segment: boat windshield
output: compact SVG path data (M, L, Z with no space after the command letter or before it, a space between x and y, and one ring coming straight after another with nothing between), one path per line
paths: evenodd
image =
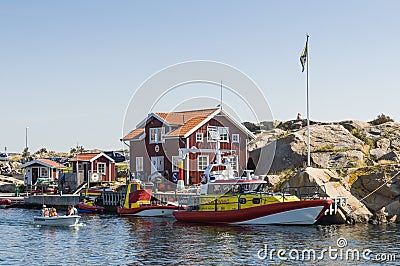
M232 184L209 184L208 187L208 194L237 194L241 193L260 192L267 192L268 188L267 184L263 183L250 183L242 184L234 183Z

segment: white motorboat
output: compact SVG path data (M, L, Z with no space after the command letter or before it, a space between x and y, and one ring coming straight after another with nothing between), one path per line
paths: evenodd
M77 225L81 217L82 216L76 215L71 215L69 216L55 216L51 217L45 216L34 216L34 222L36 225L53 226L73 226Z

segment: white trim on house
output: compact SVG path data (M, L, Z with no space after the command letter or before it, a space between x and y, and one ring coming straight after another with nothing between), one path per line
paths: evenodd
M161 117L155 113L151 113L149 114L148 114L146 118L140 121L136 126L136 128L145 127L146 124L149 118L153 117L161 122L165 125L169 126L176 125L174 124L170 124L165 120Z
M240 134L232 134L231 138L231 142L234 143L240 143Z
M154 128L149 128L149 143L152 144L164 143L165 141L165 127L152 127ZM153 140L152 137L154 134L155 138Z
M28 167L34 164L39 164L41 165L49 168L60 169L66 168L67 167L59 168L58 168L50 164L48 164L39 160L34 160L29 162L28 162L18 167L19 168L21 169L24 168Z
M239 122L237 121L226 113L222 111L218 108L211 114L189 131L182 137L187 138L189 138L188 137L199 129L199 128L218 115L226 117L226 118L242 131L247 134L250 138L255 139L255 135ZM149 118L153 117L163 123L163 127L166 126L170 127L171 130L165 134L164 134L163 138L165 139L170 138L177 138L180 136L169 137L168 134L176 129L177 128L172 128L183 124L170 124L165 120L159 116L155 113L150 113L147 117L137 124L136 128L138 128L145 127L146 123L147 122ZM141 140L146 137L142 135L138 138L127 139L129 140L127 141L137 141Z
M217 115L220 111L220 109L216 109L216 111L215 111L211 114L195 127L193 128L182 137L187 138L193 133L196 132L199 128L205 124Z
M209 156L207 155L199 155L197 158L197 171L204 171L205 169L209 164ZM204 167L201 168L199 162L200 164L200 158L205 158L207 159L205 164Z
M229 120L237 127L244 132L250 137L253 139L255 139L256 138L254 134L246 128L246 127L224 112L223 111L221 112L220 109L218 109L210 115L195 127L184 135L184 138L188 138L191 134L197 131L198 129L220 113Z
M108 174L105 172L107 172L106 170L107 164L102 162L97 162L96 168L98 173L104 174L104 175ZM104 169L104 171L100 171L100 165L103 165Z
M91 162L95 161L96 160L102 156L103 156L109 160L109 161L114 162L115 162L113 159L102 152L100 153L94 157L89 160Z
M220 142L223 143L228 143L230 142L229 133L229 127L213 126L207 126L207 142L211 143L217 141L212 139L214 137L208 138L210 137L209 132L215 131L218 132L220 138ZM226 136L226 139L222 139L222 135ZM221 131L224 131L224 134L221 134Z
M199 142L203 142L204 140L204 133L201 132L197 132L196 135L196 143Z
M49 167L40 167L39 176L41 178L49 178Z

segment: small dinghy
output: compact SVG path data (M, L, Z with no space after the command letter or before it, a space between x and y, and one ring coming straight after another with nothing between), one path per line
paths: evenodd
M51 226L73 226L77 225L81 217L82 216L76 215L71 215L69 216L56 216L52 217L40 216L34 216L34 222L36 225Z

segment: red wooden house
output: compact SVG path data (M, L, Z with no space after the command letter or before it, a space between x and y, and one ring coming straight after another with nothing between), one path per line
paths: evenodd
M247 145L250 139L255 138L253 134L240 123L218 108L165 113L159 112L150 114L133 130L121 140L130 142L130 168L135 177L147 181L148 177L156 172L161 174L170 181L176 182L178 170L179 152L179 148L202 149L215 149L216 143L210 136L210 131L218 131L221 139L220 150L235 150L234 154L224 154L224 159L228 160L238 175L242 174L246 167L248 158ZM215 153L192 153L184 159L184 179L185 185L199 183L205 168L209 163L215 160Z
M103 182L112 182L116 180L116 168L114 160L105 154L101 152L102 153L80 153L68 161L72 163L72 173L78 173L78 177L81 176L84 178L77 178L82 179L80 183L83 181L86 182L88 181L92 183Z

